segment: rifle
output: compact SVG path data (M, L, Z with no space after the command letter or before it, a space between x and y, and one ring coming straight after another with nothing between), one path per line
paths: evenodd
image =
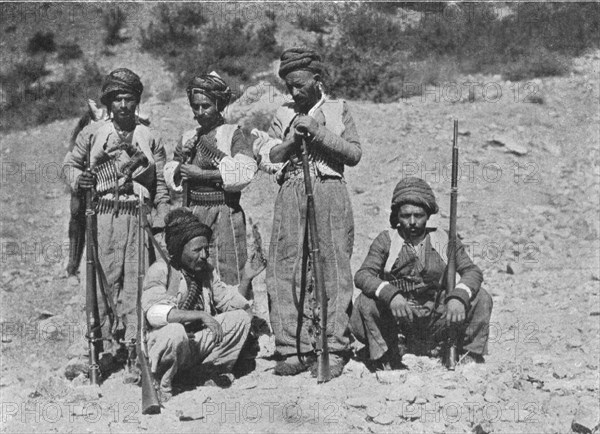
M448 260L446 286L446 296L455 288L456 280L456 243L457 201L458 189L457 185L458 177L458 149L457 145L458 129L458 120L454 120L452 158L451 185L450 216L448 256ZM458 361L457 346L457 331L456 326L451 326L449 342L447 353L447 369L454 370Z
M302 138L302 160L305 188L305 192L307 199L307 217L311 248L312 268L314 272L315 294L315 299L316 303L313 303L313 319L316 323L314 329L315 329L316 351L318 359L317 372L317 383L328 382L331 378L329 359L329 353L327 339L327 307L328 299L324 283L322 263L319 257L319 241L314 200L313 189L311 180L306 139ZM325 100L323 90L322 92L323 98L311 109L310 114L323 104Z
M89 376L91 385L98 385L100 380L100 373L98 361L98 355L101 350L102 345L98 303L97 296L96 281L95 252L94 245L95 211L93 205L93 198L94 194L93 189L86 190L86 235L85 239L86 243L86 305L87 337L89 345ZM91 147L87 147L87 155L86 170L91 171Z
M145 246L144 237L148 235L145 229L147 225L145 212L144 199L140 191L139 199L138 216L138 287L136 304L138 324L138 337L136 345L136 350L141 372L142 400L142 414L158 414L161 412L160 407L160 402L154 384L147 355L145 327L146 323L142 306L142 299L143 285L145 270L145 259L144 254Z

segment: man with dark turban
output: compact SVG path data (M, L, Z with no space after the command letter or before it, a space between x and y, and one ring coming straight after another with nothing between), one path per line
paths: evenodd
M185 191L181 185L176 185L176 180L181 177L188 184L187 195L184 199L184 204L190 207L196 216L213 231L212 245L214 249L214 257L211 262L224 282L231 285L240 284L241 275L247 260L246 231L245 214L240 204L241 192L252 180L257 170L256 162L253 157L251 144L238 125L225 124L222 112L229 103L232 93L230 87L214 72L209 74L194 77L186 88L189 103L195 118L199 125L194 129L185 132L175 150L173 161L168 163L165 168L165 177L170 188L176 191Z
M192 212L185 208L177 208L169 213L165 219L165 239L170 259L170 266L161 261L155 262L148 270L144 280L144 291L142 297L143 311L150 327L148 338L148 354L152 371L160 380L161 391L168 397L173 391L173 381L182 374L189 373L196 377L205 379L229 373L236 362L247 339L251 323L250 307L248 301L239 293L246 291L256 273L248 265L245 269L238 286L230 286L221 281L209 262L209 242L212 236L212 230L200 221Z
M73 150L65 160L64 173L68 174L72 190L84 193L92 189L96 190L94 204L96 213L98 258L101 266L96 272L104 274L108 285L106 289L109 307L114 305L116 324L111 324L105 319L112 318L104 309L105 302L99 301L103 323L103 338L111 338L116 345L112 348L118 354L123 354L127 344L131 355L137 332L136 310L138 241L138 203L141 196L152 211L149 217L155 231L160 231L164 224L164 219L169 207L169 194L163 176L163 169L166 158L165 150L159 138L148 126L141 124L137 112L143 88L140 78L127 68L118 68L106 76L101 91L101 101L106 107L108 116L86 126L76 137Z
M284 81L293 100L279 108L267 133L259 132L253 146L261 169L271 173L277 173L280 189L276 198L266 280L270 303L270 318L276 341L276 351L280 358L274 372L278 375L293 375L314 367L313 336L309 332L312 322L311 297L301 295L312 291L313 284L311 270L307 265L306 256L312 250L306 229L307 206L302 165L301 147L303 139L308 146L310 173L313 184L320 249L320 257L312 259L321 261L329 301L327 331L332 377L340 376L346 362L349 339L347 334L348 318L347 312L353 293L352 275L350 264L354 238L354 226L352 209L344 177L344 166L357 166L362 154L359 137L346 101L327 99L322 79L324 68L320 54L305 48L292 48L282 52L279 74ZM302 305L297 301L303 299L306 303Z
M362 292L355 301L351 318L351 329L356 338L367 346L371 364L374 369L390 370L402 367L398 333L405 337L405 347L409 352L435 355L440 345L448 341L449 326L457 328L459 336L459 345L463 362L483 362L483 355L487 353L487 345L492 304L491 296L481 286L483 278L481 271L471 260L461 242L457 239L456 262L457 276L455 289L446 296L444 279L447 261L448 234L444 231L427 226L428 218L439 211L435 196L430 186L421 178L409 177L400 181L393 192L390 218L391 228L380 233L372 243L367 256L355 276L355 284Z

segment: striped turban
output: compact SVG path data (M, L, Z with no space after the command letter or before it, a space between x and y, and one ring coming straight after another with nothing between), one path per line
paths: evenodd
M322 75L325 69L321 56L316 51L302 47L296 47L285 50L280 57L280 66L278 74L284 80L285 76L291 72L298 70L305 70Z
M108 107L111 105L112 97L115 93L129 93L134 95L139 102L143 91L143 86L139 76L127 68L120 68L111 72L105 77L101 92L101 96L100 100L102 104Z
M205 95L217 104L218 111L222 111L229 103L232 95L232 91L222 78L215 72L212 72L209 74L195 76L189 83L186 89L188 100L191 102L195 93L201 93Z
M436 214L439 210L434 193L428 183L421 178L413 177L408 177L401 180L396 186L393 193L392 199L390 221L392 227L395 228L398 223L397 216L399 208L405 204L409 204L422 207L429 215Z

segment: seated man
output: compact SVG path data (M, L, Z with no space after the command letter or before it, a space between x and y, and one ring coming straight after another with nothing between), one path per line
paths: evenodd
M145 278L142 299L143 310L149 325L148 342L148 354L153 374L160 379L160 389L166 399L173 393L172 383L177 374L185 371L205 379L231 371L247 339L252 324L248 301L238 292L238 285L230 286L223 283L208 263L209 247L212 231L187 209L181 208L171 211L165 218L165 239L171 263L170 269L163 261L155 262L148 270ZM252 278L265 268L253 270L248 262L239 286L248 286Z
M487 353L487 344L492 306L492 299L484 289L480 288L483 278L481 271L471 260L460 241L456 239L456 268L458 275L455 288L446 296L444 292L447 257L448 235L446 231L427 227L428 218L439 211L432 188L422 179L410 177L402 180L397 184L393 194L390 218L391 228L380 233L371 245L367 256L355 276L355 284L362 292L354 302L351 320L351 330L358 340L366 345L375 369L393 369L402 367L398 333L404 335L409 352L422 353L422 343L430 350L447 341L451 325L458 334L458 348L464 362L483 362L483 355Z

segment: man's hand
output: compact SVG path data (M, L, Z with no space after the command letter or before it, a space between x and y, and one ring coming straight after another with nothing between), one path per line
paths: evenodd
M465 308L462 302L457 299L450 299L446 306L446 315L445 315L447 323L452 323L454 324L463 322L465 319Z
M394 317L398 319L402 318L407 319L412 322L413 318L413 312L411 307L407 300L401 295L397 293L392 299L390 305L390 309Z
M77 181L77 185L79 190L89 190L95 187L95 186L97 182L95 174L92 173L88 171L84 171L79 177Z
M215 344L217 345L221 343L223 339L223 331L220 323L207 313L204 313L201 318L202 323L212 332L215 337Z
M179 170L182 179L187 180L204 180L205 178L203 171L204 170L197 166L192 164L180 164Z
M301 135L305 135L310 134L308 135L315 136L318 132L319 128L319 124L313 117L306 115L300 115L294 120L293 125L297 133Z

